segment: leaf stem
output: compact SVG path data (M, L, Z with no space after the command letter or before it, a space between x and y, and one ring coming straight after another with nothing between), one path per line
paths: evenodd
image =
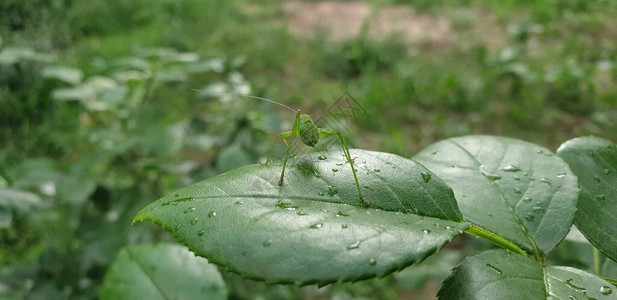
M594 271L595 275L600 276L600 253L598 249L594 247L593 248L593 257Z
M468 229L467 228L466 233L485 239L503 248L507 249L512 250L523 255L528 255L525 251L513 243L498 235L478 226L473 225Z

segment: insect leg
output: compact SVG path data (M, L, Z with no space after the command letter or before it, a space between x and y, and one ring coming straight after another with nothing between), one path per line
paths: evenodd
M351 156L344 134L340 131L334 131L327 129L320 129L320 136L325 137L336 135L341 146L343 150L345 156L350 165L354 178L355 184L357 188L359 199L362 205L369 206L372 204L364 199L357 175L357 173L354 165L354 161Z
M267 166L267 165L270 161L271 157L273 154L278 139L280 139L286 144L287 144L285 140L285 139L293 135L292 131L286 131L288 132L283 132L279 134L275 137L274 141L268 155L265 163L260 163L261 166Z
M287 134L291 137L291 141L287 142L286 138L283 138L284 143L287 144L287 148L286 155L284 160L283 167L279 182L279 186L282 186L284 181L284 176L287 162L290 155L291 150L293 143L295 139L299 134L298 131L300 130L298 129L300 116L300 112L298 109L294 122L294 126L292 130L292 131L284 133Z

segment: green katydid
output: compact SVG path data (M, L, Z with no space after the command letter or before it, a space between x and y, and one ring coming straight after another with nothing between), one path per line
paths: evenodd
M364 199L358 179L356 170L354 164L354 160L351 156L346 140L342 131L337 131L318 127L309 115L301 113L300 109L295 110L288 106L273 100L255 96L242 94L221 92L214 92L217 93L226 94L251 98L268 102L281 106L296 113L294 123L292 130L280 133L276 136L265 163L260 165L267 166L273 154L277 141L281 139L287 148L282 170L279 181L279 186L283 186L286 166L291 153L292 146L296 138L300 139L305 145L313 147L322 139L336 136L343 150L345 157L351 168L361 204L367 206L372 204Z

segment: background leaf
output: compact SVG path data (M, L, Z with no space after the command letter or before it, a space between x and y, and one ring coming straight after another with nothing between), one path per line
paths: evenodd
M225 285L221 276L216 267L203 258L197 257L183 246L167 244L145 245L129 246L121 250L109 270L100 292L100 299L226 299L227 293Z
M579 193L576 178L564 162L545 148L519 140L492 136L466 136L446 140L433 144L413 157L439 176L453 188L462 213L468 221L508 239L525 249L537 252L547 253L557 245L568 232L573 220L577 198Z
M170 231L196 253L245 277L273 282L317 283L324 284L336 281L354 281L387 274L423 260L468 228L461 216L450 188L436 176L414 161L390 154L360 150L351 150L358 168L358 175L366 200L373 203L369 208L360 205L351 170L340 151L307 154L291 160L286 173L285 183L281 188L278 183L282 165L274 162L265 167L252 165L231 171L185 188L146 207L135 217L135 221L151 221Z
M617 146L607 140L594 137L582 137L567 141L559 147L558 155L564 159L578 178L581 189L578 205L578 209L575 216L575 222L578 228L592 244L613 260L617 261L617 227L615 223L617 216Z
M461 263L444 283L438 294L440 300L455 299L459 300L468 299L603 299L615 299L614 286L600 278L580 270L568 267L549 267L543 268L541 264L522 255L503 250L489 250L468 258Z

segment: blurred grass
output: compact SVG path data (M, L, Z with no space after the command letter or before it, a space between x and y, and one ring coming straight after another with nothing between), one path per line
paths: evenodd
M195 74L184 82L158 85L150 97L128 120L120 114L90 113L75 103L53 100L52 91L67 84L42 78L41 71L50 64L43 60L14 64L0 64L0 188L15 187L40 193L16 172L37 157L52 162L37 166L34 174L45 168L90 181L95 188L84 191L85 205L73 207L58 199L49 210L16 219L11 230L0 229L2 276L11 276L13 270L35 281L27 284L31 295L41 292L49 298L92 297L106 267L106 262L123 243L170 238L159 232L151 236L139 232L130 236L123 221L130 220L131 211L171 190L235 166L233 157L243 157L243 162L264 156L275 132L288 129L293 115L279 114L276 107L247 100L220 103L198 98L193 88L229 79L232 74L241 73L252 86L252 94L267 97L318 115L347 90L368 112L368 116L355 122L347 134L355 146L409 156L438 139L467 134L498 134L522 139L552 148L574 136L594 134L617 141L617 22L617 3L606 0L528 0L524 1L452 0L382 0L366 3L374 15L388 8L407 10L417 19L441 20L450 24L448 35L427 41L408 42L404 33L374 38L370 31L375 24L367 21L357 37L333 41L326 31L316 30L310 37L291 33L292 21L283 1L146 0L132 1L7 0L0 3L0 34L3 46L28 47L57 58L54 64L78 68L86 79L96 75L112 76L119 60L151 47L169 47L181 52L193 52L205 59L222 59L228 66L219 74ZM391 276L386 279L332 288L343 296L390 298L406 294ZM112 153L92 140L106 135L135 143ZM292 298L296 290L256 287L240 280L240 285L249 290ZM175 150L173 131L181 123L188 137L182 150ZM104 233L93 233L98 224L107 219L113 227ZM199 165L180 175L174 170L194 161ZM308 290L306 298L326 296L328 292ZM236 57L245 61L236 68L229 66ZM119 240L107 237L115 232L121 232Z

